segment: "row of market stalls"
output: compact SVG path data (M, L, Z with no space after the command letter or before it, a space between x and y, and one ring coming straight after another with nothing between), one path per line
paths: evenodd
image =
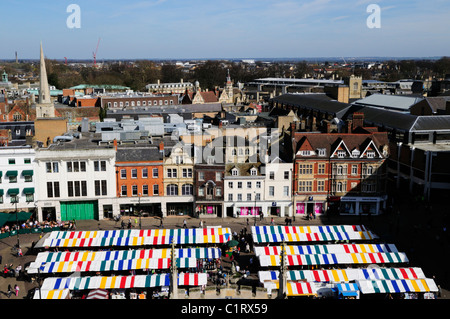
M27 274L43 280L42 286L33 293L35 299L61 299L92 295L92 291L105 292L100 294L107 298L124 299L126 291L129 298L134 295L144 296L151 292L153 297L168 297L171 278L172 252L175 259L178 273L177 282L179 287L207 286L208 271L217 271L216 264L222 253L219 246L227 243L232 237L230 228L215 227L184 229L109 230L101 231L56 231L48 234L34 246L39 250L35 260L27 266Z
M394 244L381 243L379 237L361 225L342 225L338 226L253 226L252 231L255 247L255 254L260 266L259 279L270 295L273 290L279 290L279 281L282 250L287 269L286 274L287 283L285 292L287 297L305 296L339 298L369 298L375 296L392 296L406 298L435 298L438 288L434 280L426 277L421 268L408 266L409 260L404 252L400 252Z
M171 245L173 241L177 245L218 244L223 244L231 239L231 232L230 228L214 227L207 228L165 229L150 229L140 230L136 229L118 230L77 231L55 231L50 233L37 243L36 248L43 248L47 249L56 248L75 248L79 249L86 248L117 247L142 246L150 246Z

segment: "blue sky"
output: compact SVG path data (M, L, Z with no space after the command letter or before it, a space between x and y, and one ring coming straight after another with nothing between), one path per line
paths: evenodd
M38 58L41 40L46 56L53 59L74 58L91 58L99 39L98 59L142 58L155 59L163 58L178 59L201 58L255 58L363 56L437 56L450 55L450 0L419 1L415 0L311 0L120 0L1 0L0 39L0 58L13 59L16 50L20 58ZM370 14L366 11L368 4L377 4L381 9L381 28L368 28L366 22ZM67 28L66 21L70 14L66 10L70 4L77 4L80 8L81 28Z

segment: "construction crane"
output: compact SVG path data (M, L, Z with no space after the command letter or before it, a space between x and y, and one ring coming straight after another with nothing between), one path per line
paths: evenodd
M98 66L96 64L96 59L99 45L100 41L100 39L99 37L97 45L96 50L97 51L93 52L94 63L94 67Z

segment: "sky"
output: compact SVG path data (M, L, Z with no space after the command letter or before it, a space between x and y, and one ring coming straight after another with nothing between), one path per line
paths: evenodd
M39 59L39 44L42 43L46 57L52 59L92 59L98 43L97 60L108 59L202 59L217 58L229 59L244 58L300 58L323 57L425 57L450 55L450 0L308 0L77 0L1 0L0 39L0 59L14 59L16 50L20 59ZM379 14L368 10L369 5L377 5ZM375 27L369 27L368 20L380 23ZM79 10L70 10L73 3Z

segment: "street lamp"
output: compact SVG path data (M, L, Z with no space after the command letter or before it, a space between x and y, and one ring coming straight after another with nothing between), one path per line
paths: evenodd
M139 220L139 229L141 229L141 218L142 212L140 208L140 201L141 193L138 193L138 204Z
M18 195L15 195L14 198L15 209L16 219L16 223L17 227L16 231L17 239L17 249L21 248L20 247L19 233L19 229L20 229L18 218L17 204L18 200Z
M253 211L254 215L254 226L256 226L256 191L254 191L254 206L253 210L255 211Z

